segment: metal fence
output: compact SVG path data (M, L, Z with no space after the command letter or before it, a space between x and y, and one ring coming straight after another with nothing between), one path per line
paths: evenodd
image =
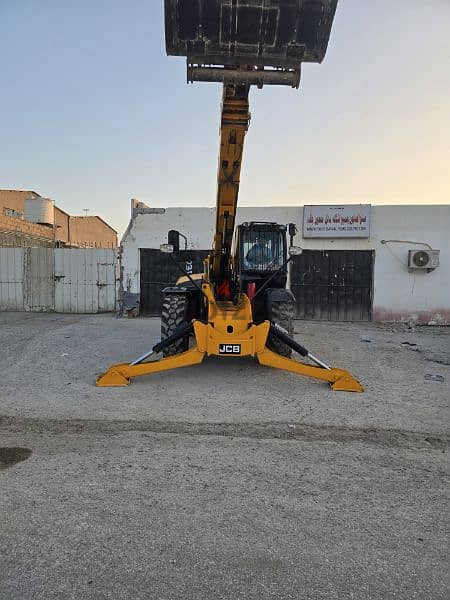
M49 311L75 313L115 312L116 306L116 290L118 281L117 252L111 249L77 249L46 247L0 247L0 310L27 311Z

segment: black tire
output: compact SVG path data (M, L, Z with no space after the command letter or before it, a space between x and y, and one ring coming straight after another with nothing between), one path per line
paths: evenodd
M286 330L289 335L292 336L294 332L293 320L294 318L294 305L290 302L278 301L280 302L273 302L271 308L271 313L272 321ZM292 349L279 339L269 334L267 345L269 349L285 357L291 357L292 353Z
M172 335L180 324L186 320L188 309L188 298L183 294L167 294L163 299L161 313L161 340L165 340L168 336ZM182 353L189 349L189 335L175 342L163 350L163 357L167 357Z

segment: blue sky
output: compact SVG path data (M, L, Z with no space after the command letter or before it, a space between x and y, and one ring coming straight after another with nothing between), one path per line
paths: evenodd
M153 206L214 206L215 199L220 93L219 84L186 85L184 60L165 56L162 0L0 0L0 52L2 69L0 99L0 188L34 190L55 200L60 207L73 214L81 214L84 207L101 216L122 232L129 218L129 199L134 196ZM340 0L326 59L322 65L305 65L300 90L269 87L251 92L252 123L247 138L241 181L241 205L297 205L313 203L448 203L450 194L450 0Z

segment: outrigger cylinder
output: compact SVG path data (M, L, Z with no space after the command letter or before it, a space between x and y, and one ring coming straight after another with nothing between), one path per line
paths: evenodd
M270 325L270 333L279 339L291 348L302 356L308 358L317 365L321 367L326 369L331 370L331 367L330 367L312 354L305 348L294 340L286 333L276 324L272 322Z

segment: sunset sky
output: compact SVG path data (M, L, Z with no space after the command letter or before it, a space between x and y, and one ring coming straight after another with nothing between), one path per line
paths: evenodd
M153 206L213 206L215 201L220 95L220 84L186 84L184 60L165 56L162 0L0 0L1 55L0 132L0 188L34 190L55 200L60 207L75 215L87 207L123 232L129 217L129 199L134 196ZM287 205L349 203L395 204L450 203L450 0L340 0L324 64L304 66L300 90L278 87L251 91L252 122L247 137L241 180L241 205Z

